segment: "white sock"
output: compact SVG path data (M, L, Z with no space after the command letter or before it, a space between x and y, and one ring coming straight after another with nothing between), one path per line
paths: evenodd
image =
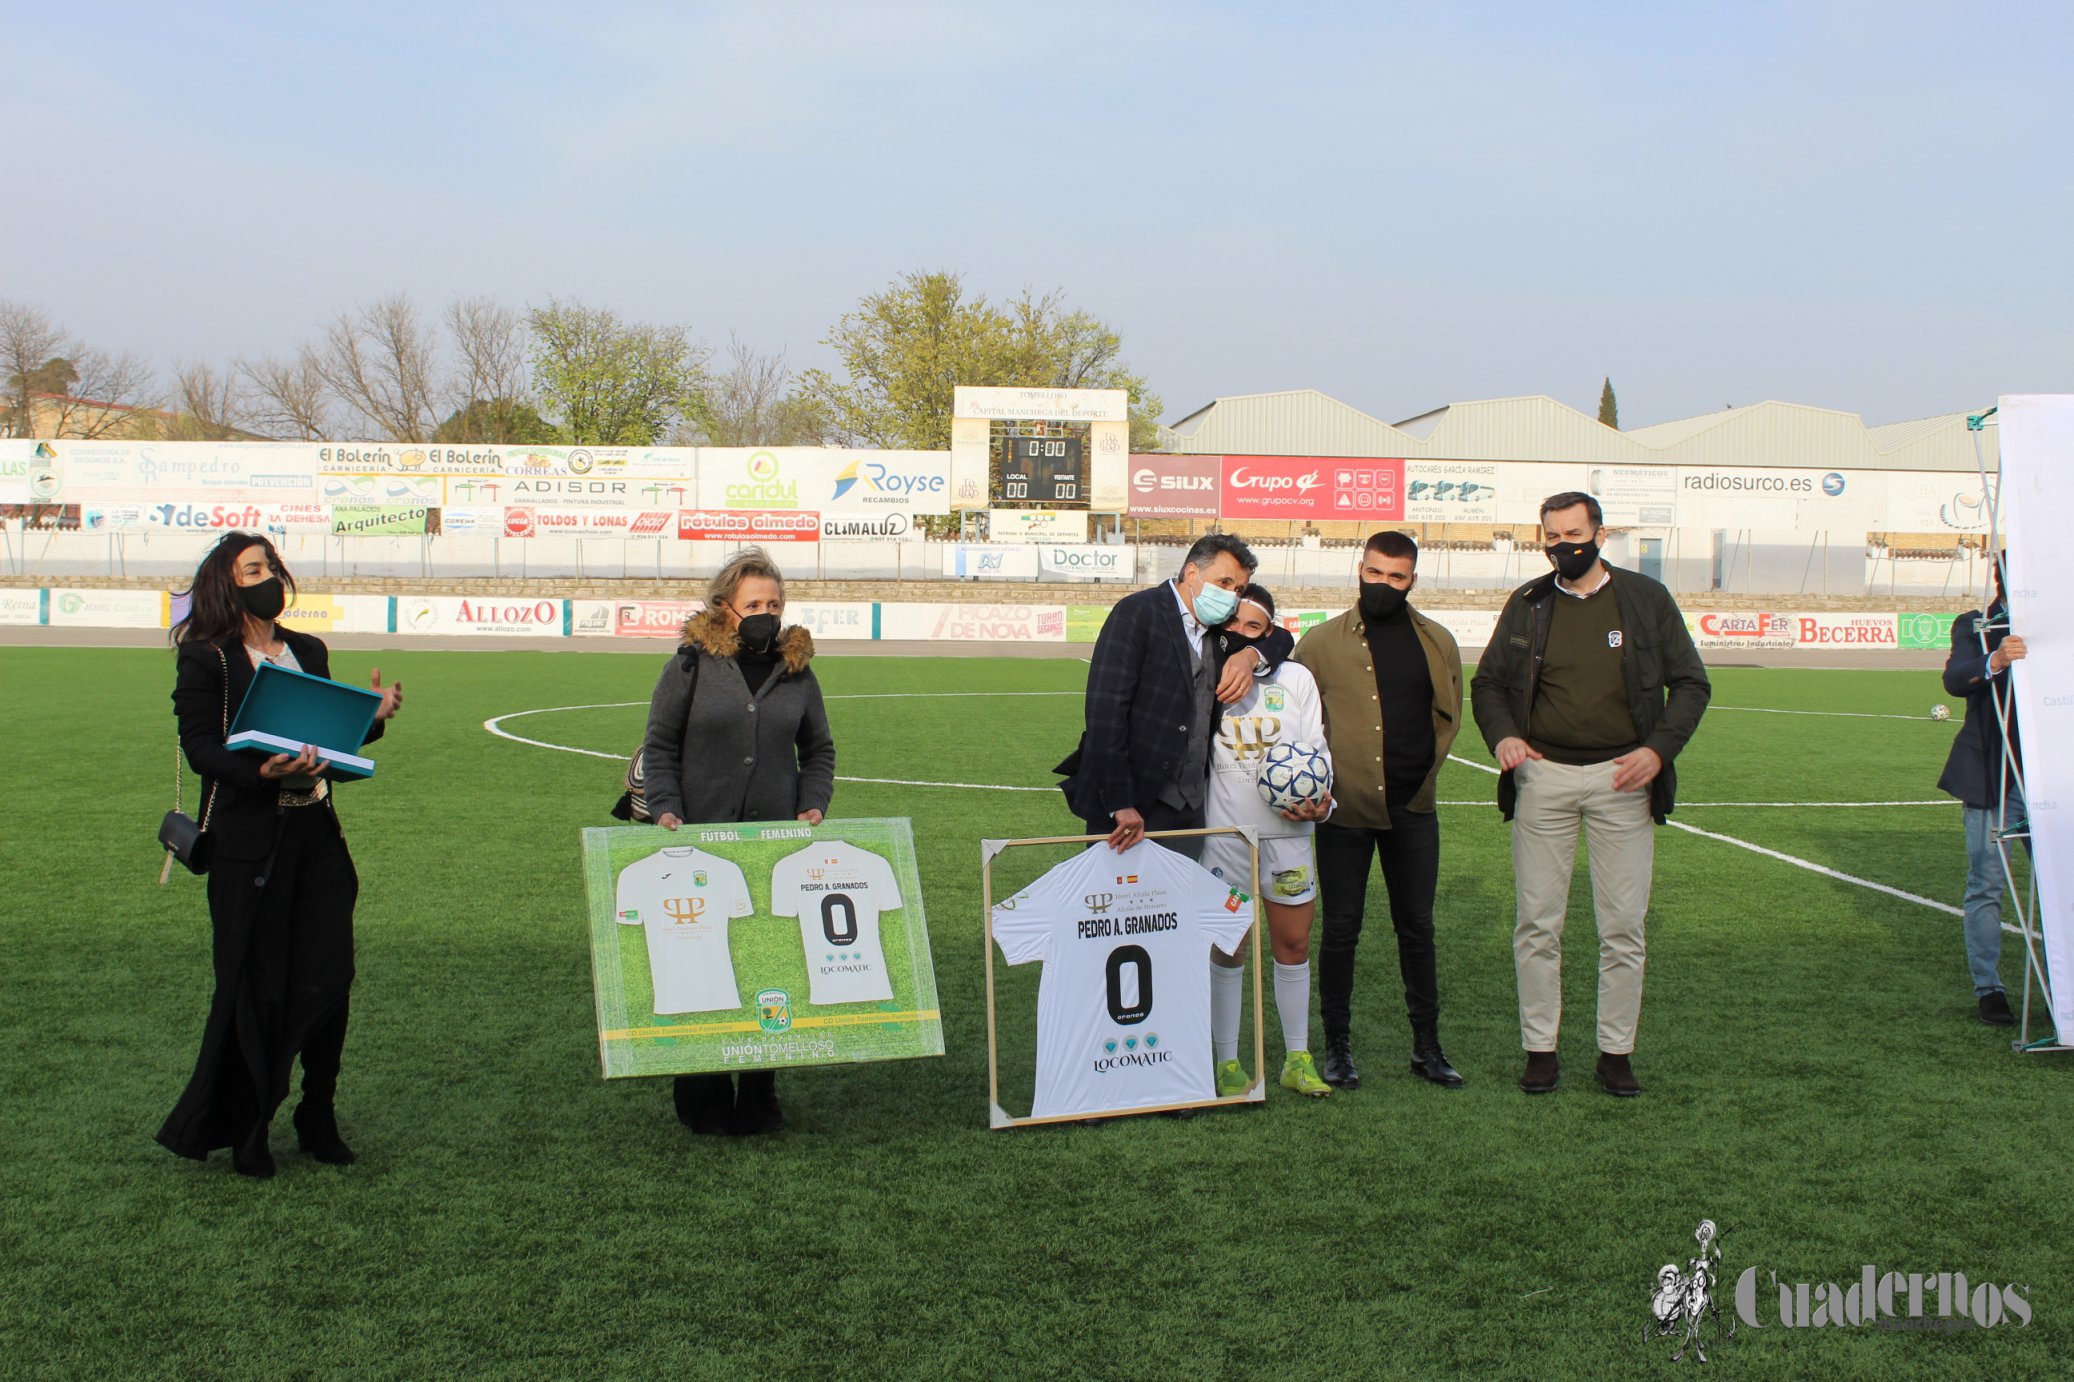
M1275 962L1273 983L1276 1006L1281 1022L1286 1050L1291 1053L1307 1051L1311 977L1309 963L1287 964Z
M1214 1056L1219 1063L1236 1059L1241 1015L1244 967L1211 966L1212 992L1211 1024Z

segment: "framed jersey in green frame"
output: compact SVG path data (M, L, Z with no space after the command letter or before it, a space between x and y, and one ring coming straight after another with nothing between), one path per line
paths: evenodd
M909 820L887 818L704 825L688 824L672 833L651 825L585 829L582 833L601 1064L607 1078L838 1064L943 1055L941 1018Z

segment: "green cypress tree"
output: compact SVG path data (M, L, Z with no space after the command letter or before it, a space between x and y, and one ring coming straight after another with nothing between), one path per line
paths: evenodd
M1598 422L1615 430L1619 429L1616 397L1609 377L1605 377L1598 412Z

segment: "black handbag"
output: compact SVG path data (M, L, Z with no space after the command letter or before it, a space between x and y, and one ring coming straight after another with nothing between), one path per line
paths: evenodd
M201 822L197 821L182 811L182 770L177 728L174 754L175 808L164 815L157 837L167 856L161 871L160 885L168 881L173 863L177 861L196 876L206 874L212 862L213 840L208 833L208 821L213 809L216 793L213 783L209 786ZM228 666L222 650L218 647L219 660L223 670L222 730L226 739L228 730Z
M637 823L654 823L645 790L645 775L642 749L638 748L629 760L624 776L624 792L609 812L615 819ZM690 677L690 684L687 694L687 711L691 698L695 695L699 670L699 661L696 649L688 647L681 650L680 656Z

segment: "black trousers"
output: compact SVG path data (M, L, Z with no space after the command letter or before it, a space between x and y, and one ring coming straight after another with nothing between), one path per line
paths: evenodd
M349 853L327 808L312 806L286 811L278 824L272 859L217 859L208 877L207 891L212 922L215 991L194 1073L157 1139L180 1155L204 1159L212 1148L238 1145L254 1127L268 1122L289 1092L294 1063L301 1058L304 1099L328 1105L335 1095L348 1020L348 997L354 974L352 919L359 881Z
M1411 794L1389 794L1390 829L1348 828L1320 821L1315 836L1322 918L1319 976L1322 1027L1328 1037L1348 1034L1356 952L1363 924L1371 857L1380 859L1396 939L1408 1015L1416 1040L1435 1034L1439 1007L1433 911L1439 866L1438 813L1411 811L1406 804Z
M1139 808L1147 832L1165 830L1202 828L1205 823L1204 807L1200 804L1193 808L1177 808L1156 800ZM1156 842L1189 858L1199 858L1204 844L1204 837L1195 836ZM1113 817L1089 818L1085 821L1086 833L1106 835L1115 829L1115 821Z

